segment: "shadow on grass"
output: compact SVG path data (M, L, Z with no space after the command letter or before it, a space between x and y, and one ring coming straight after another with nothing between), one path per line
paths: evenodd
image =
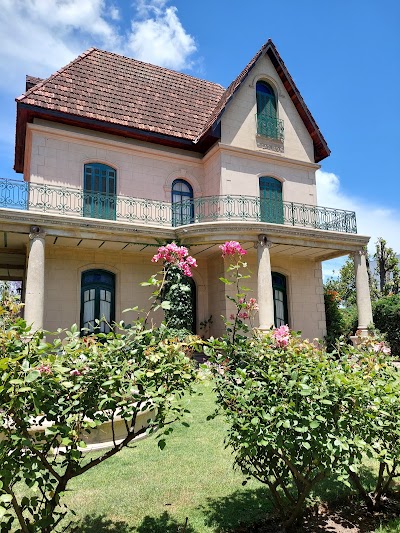
M185 523L185 521L181 523L177 521L173 518L165 511L160 517L154 517L146 516L138 527L135 531L137 533L195 533L195 531L190 525Z
M72 529L73 532L86 533L133 533L134 529L129 526L126 522L122 521L114 521L109 519L103 514L98 515L92 514L84 517L77 525L75 523Z
M220 533L229 532L241 526L253 524L268 517L272 510L272 506L268 497L269 493L268 489L262 487L255 489L243 491L236 491L229 495L218 499L207 499L207 503L201 508L206 516L205 522L209 527L214 527L216 532Z

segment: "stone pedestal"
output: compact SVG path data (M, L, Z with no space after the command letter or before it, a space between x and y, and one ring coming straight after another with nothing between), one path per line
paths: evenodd
M358 328L360 336L368 336L368 326L373 323L373 319L371 302L370 293L368 272L366 262L366 251L362 250L358 252L354 253L355 277L356 283L356 297L358 312Z
M25 309L24 316L28 325L32 325L32 332L36 331L43 328L44 314L44 299L45 277L45 233L39 226L31 226L31 233L29 234L30 244L27 272L25 298Z
M258 275L257 279L258 287L259 323L259 330L264 331L270 329L274 324L274 310L273 293L271 269L270 252L271 243L267 239L266 235L259 235L257 248L258 256Z

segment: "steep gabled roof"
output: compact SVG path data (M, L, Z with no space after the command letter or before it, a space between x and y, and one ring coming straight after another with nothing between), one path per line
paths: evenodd
M330 152L326 142L271 40L269 40L257 53L245 68L226 90L220 85L161 67L94 48L89 49L67 65L45 80L30 76L26 78L30 87L26 93L17 98L17 121L15 170L19 172L23 170L26 123L38 117L116 134L183 148L203 152L218 139L218 122L225 109L259 58L264 54L268 55L314 142L315 160L319 161L328 156Z
M190 140L195 139L200 133L224 91L223 87L214 83L195 78L191 76L108 52L92 48L49 78L36 85L16 100L21 103L105 122Z
M329 156L330 152L327 144L314 119L304 101L299 91L272 41L268 40L256 54L237 77L224 92L202 132L196 141L200 140L212 125L220 118L226 107L231 100L258 60L264 53L268 55L282 82L313 140L314 146L315 158L316 163Z

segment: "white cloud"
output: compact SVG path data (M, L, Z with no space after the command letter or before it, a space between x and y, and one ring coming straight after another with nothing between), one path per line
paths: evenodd
M126 49L136 58L144 61L179 70L190 67L190 63L188 59L196 50L194 38L185 31L177 15L177 11L175 7L168 7L164 9L164 2L160 1L151 4L146 3L145 7L140 7L141 13L145 12L150 17L143 20L132 22L132 29Z
M344 191L341 186L340 179L336 174L318 170L316 175L317 181L317 186L318 204L322 206L335 207L356 212L358 233L371 236L369 247L370 252L374 252L374 244L378 237L383 237L394 250L400 252L400 211L389 209L383 205L380 205L375 202L360 196L352 196Z
M400 212L392 210L360 196L352 196L344 191L341 186L340 179L336 174L318 170L316 174L318 202L319 205L355 211L357 220L357 229L359 234L371 236L368 248L371 255L375 252L375 248L374 244L379 237L383 237L387 242L397 253L400 252ZM324 277L331 275L333 270L337 273L344 262L346 258L339 258L341 259L323 262L323 269Z
M2 36L2 46L0 50L0 88L14 96L21 94L24 89L25 73L45 78L69 62L87 48L94 46L134 57L178 70L190 67L190 57L196 50L194 39L184 29L178 17L176 7L166 7L167 0L138 1L137 10L132 10L132 17L123 30L118 4L109 0L1 0L0 19L0 32Z

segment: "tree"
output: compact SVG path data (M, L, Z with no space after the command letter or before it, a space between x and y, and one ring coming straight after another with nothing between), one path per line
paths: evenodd
M400 276L399 261L393 249L387 246L387 242L382 238L380 237L375 244L376 246L376 251L374 255L377 264L376 267L376 272L379 277L379 287L380 295L398 294L400 289Z

